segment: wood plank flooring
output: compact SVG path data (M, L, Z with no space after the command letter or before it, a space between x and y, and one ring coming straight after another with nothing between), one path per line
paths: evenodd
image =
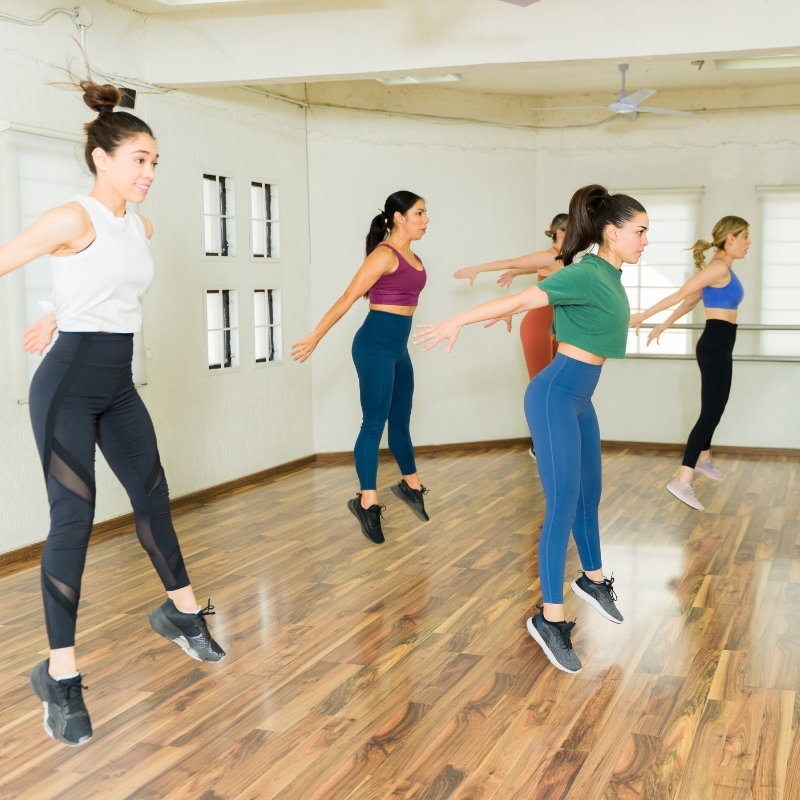
M79 624L78 650L96 735L88 745L69 749L44 736L40 706L27 685L28 672L46 654L37 569L0 578L3 685L0 689L0 798L7 799L312 800L798 800L800 788L800 458L720 456L724 482L701 481L698 492L708 512L695 513L664 490L680 459L664 452L622 450L604 454L604 497L601 518L605 568L614 573L625 624L613 626L568 592L567 615L578 622L573 639L585 669L575 677L553 670L524 628L540 599L536 547L545 506L535 464L521 448L486 449L459 455L438 455L420 459L432 522L421 523L386 489L395 479L390 462L380 462L387 542L378 548L363 537L344 505L356 486L351 465L316 466L182 513L175 520L198 597L210 594L218 612L211 626L230 656L219 665L194 662L150 630L146 614L161 601L159 582L133 535L90 547ZM567 581L579 567L571 544Z

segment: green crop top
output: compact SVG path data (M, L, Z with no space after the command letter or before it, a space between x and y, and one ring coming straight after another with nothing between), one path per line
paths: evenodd
M554 307L553 331L558 342L568 343L598 356L609 358L624 358L630 319L630 308L627 295L621 281L621 272L604 260L593 254L586 254L580 262L564 267L538 283L538 287L547 293L549 305Z

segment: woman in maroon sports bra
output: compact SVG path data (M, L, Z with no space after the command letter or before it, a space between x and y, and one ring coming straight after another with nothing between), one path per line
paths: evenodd
M352 353L359 380L363 421L354 449L355 462L361 490L347 505L359 521L364 535L375 543L385 542L381 527L381 512L376 489L379 445L387 420L389 425L388 445L400 469L402 480L391 489L421 520L428 521L423 498L427 490L422 486L417 472L409 428L414 386L413 369L407 347L414 311L426 282L426 273L421 261L410 251L411 242L420 240L427 230L428 218L424 200L413 192L399 191L388 197L383 211L373 219L366 241L366 259L344 293L324 316L314 331L292 346L292 359L302 362L308 358L322 338L344 315L360 297L369 297L369 313L353 340Z

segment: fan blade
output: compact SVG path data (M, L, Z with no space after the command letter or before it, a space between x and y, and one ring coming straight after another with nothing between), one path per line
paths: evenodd
M576 107L553 107L531 108L534 111L552 111L575 110L608 110L608 106L580 106Z
M657 90L647 89L641 89L623 98L625 102L637 105L655 94Z
M685 116L692 115L693 112L689 112L676 110L651 107L637 107L636 112L664 115Z

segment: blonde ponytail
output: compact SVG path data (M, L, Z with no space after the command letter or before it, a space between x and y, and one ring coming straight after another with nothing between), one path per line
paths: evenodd
M696 269L700 270L704 268L706 264L705 255L706 251L710 249L715 245L702 239L698 239L692 247L693 258Z

